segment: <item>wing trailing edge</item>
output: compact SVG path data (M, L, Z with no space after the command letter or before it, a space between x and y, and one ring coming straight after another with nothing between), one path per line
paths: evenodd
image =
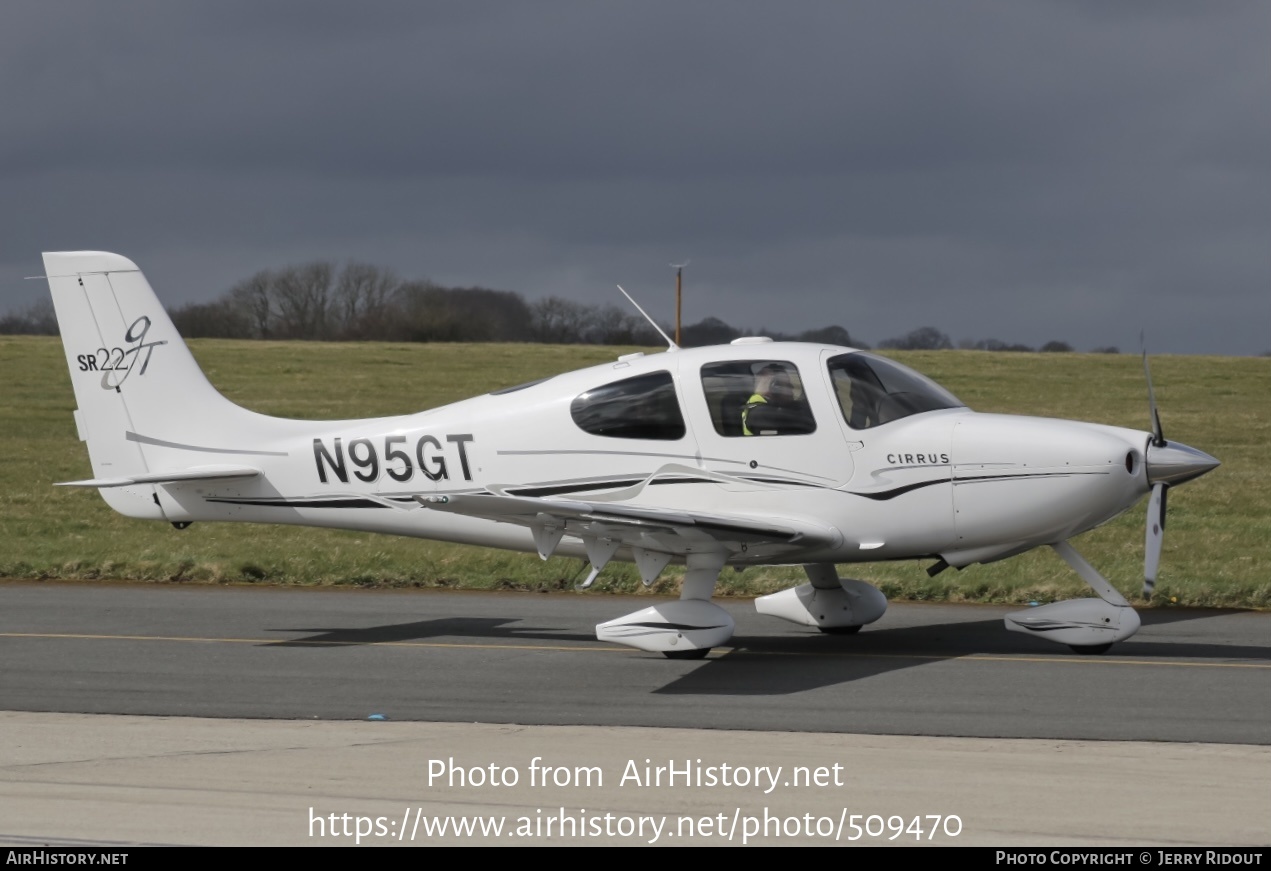
M593 566L601 569L620 545L629 548L643 575L655 577L671 556L683 557L693 552L748 553L755 557L784 558L842 544L842 533L831 527L788 517L767 518L651 508L610 503L490 494L420 495L413 497L425 508L525 526L533 531L540 555L545 558L553 552L563 534L583 539Z

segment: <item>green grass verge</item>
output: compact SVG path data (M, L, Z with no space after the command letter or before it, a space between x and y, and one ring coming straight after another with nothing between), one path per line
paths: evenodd
M120 579L206 583L268 583L541 590L569 590L587 574L579 560L555 559L386 536L286 527L199 523L184 531L115 515L94 492L51 487L52 482L91 477L86 451L76 438L71 413L75 404L59 340L39 337L0 337L0 364L7 375L0 405L0 576L33 579ZM1172 493L1157 601L1199 606L1270 607L1271 599L1271 478L1264 455L1271 440L1271 358L1158 357L1151 364L1166 434L1222 459L1222 468ZM355 418L415 412L497 388L612 359L629 349L568 346L278 343L204 340L189 343L209 378L229 399L266 414L315 419ZM1145 429L1147 425L1146 391L1139 360L1131 355L1033 354L947 351L898 353L893 356L933 377L977 410L1071 418ZM1002 562L928 578L920 561L845 566L842 573L874 582L892 599L1004 602L1048 601L1088 595L1088 588L1047 548ZM1085 556L1129 596L1141 585L1144 504L1076 542ZM767 568L725 573L718 588L721 595L753 595L780 589L802 579L799 569ZM642 587L631 566L609 566L593 589L635 593ZM654 589L671 593L681 576L671 567Z

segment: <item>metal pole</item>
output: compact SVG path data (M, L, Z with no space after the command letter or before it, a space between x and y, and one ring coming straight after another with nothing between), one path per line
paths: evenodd
M681 345L681 321L682 299L682 267L677 267L676 282L676 310L675 333L675 341L677 345Z
M672 268L676 269L676 298L675 321L675 344L681 347L681 323L682 301L682 271L691 261L686 260L680 264L673 263L669 264Z

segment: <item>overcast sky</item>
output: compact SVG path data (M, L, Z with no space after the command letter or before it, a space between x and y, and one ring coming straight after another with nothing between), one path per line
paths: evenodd
M1255 354L1271 349L1271 4L1260 2L945 2L589 2L89 3L7 0L0 9L0 311L37 298L41 250L110 249L136 260L167 305L211 299L256 270L316 259L365 260L410 277L615 304L620 282L662 321L673 317L673 261L685 260L685 322L715 316L740 327L797 330L837 323L871 344L931 324L953 337L1137 349L1140 328L1155 353Z

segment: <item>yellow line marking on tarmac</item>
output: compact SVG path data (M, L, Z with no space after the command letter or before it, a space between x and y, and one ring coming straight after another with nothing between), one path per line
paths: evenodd
M588 645L502 644L466 642L388 641L337 641L267 638L240 638L56 633L24 633L0 632L0 638L154 641L193 643L220 643L266 645L325 646L377 646L419 648L621 653L633 654L646 652L624 647ZM921 654L833 651L771 651L740 648L716 647L707 659L714 660L733 654L744 656L805 656L874 659L897 659L934 661L949 660L991 662L1018 662L1050 664L1173 666L1181 667L1271 669L1271 663L1241 662L1200 662L1176 660L1149 660L1086 656L1036 656L977 654Z
M462 643L394 641L333 641L277 638L244 638L120 635L53 633L0 633L0 638L54 639L67 640L107 640L158 641L196 643L222 643L268 645L289 644L299 646L373 646L441 648L574 651L615 652L634 652L611 647Z
M1050 658L1000 655L994 656L973 655L965 658L993 661L1044 662L1056 662L1077 663L1085 665L1129 665L1219 668L1238 668L1271 669L1271 663L1221 662L1197 662L1177 660L1153 660L1106 658L1099 655L1074 657L1068 656Z
M854 658L895 659L939 661L946 660L996 662L1065 663L1088 665L1127 665L1271 669L1271 663L1219 662L1195 662L1179 660L1152 660L1130 659L1101 656L1030 656L995 654L922 654L863 652L790 651L743 650L737 651L743 654L765 656L820 656Z

